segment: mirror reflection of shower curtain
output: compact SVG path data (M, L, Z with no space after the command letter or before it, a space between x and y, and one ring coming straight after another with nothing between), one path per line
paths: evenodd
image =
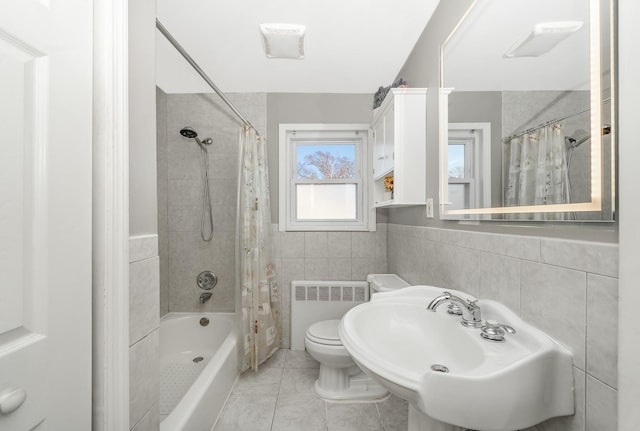
M281 334L279 315L279 293L276 275L273 242L271 238L271 223L266 145L265 139L257 135L253 129L245 128L240 132L241 162L239 193L239 251L241 298L241 307L236 308L242 312L242 341L238 349L244 349L244 354L241 360L241 371L251 368L257 371L259 365L279 349Z
M556 123L512 139L509 144L509 164L507 172L505 191L505 206L543 205L569 203L569 186L565 144L565 136L562 124ZM567 213L535 213L508 214L507 218L511 219L536 220L563 220L567 218Z

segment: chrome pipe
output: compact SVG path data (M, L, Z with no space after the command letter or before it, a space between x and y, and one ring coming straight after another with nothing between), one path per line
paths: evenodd
M227 97L213 82L186 51L157 18L156 19L156 27L194 69L214 91L233 112L246 126L251 128L256 131L257 136L261 135L256 128L243 116L235 106Z

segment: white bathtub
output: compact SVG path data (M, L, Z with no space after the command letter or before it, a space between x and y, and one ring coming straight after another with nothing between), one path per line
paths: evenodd
M169 313L162 318L160 324L160 367L161 371L160 396L161 431L209 431L215 423L238 376L237 363L235 325L235 313ZM200 321L203 317L209 319L208 326L201 326ZM195 363L194 358L203 358Z

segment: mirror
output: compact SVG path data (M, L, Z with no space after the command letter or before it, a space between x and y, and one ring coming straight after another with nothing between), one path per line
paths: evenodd
M442 219L612 221L614 217L615 153L613 98L613 0L476 0L443 44L441 50L440 133L440 211Z

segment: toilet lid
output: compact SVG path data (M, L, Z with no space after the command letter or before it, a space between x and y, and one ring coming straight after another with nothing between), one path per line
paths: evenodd
M340 320L327 320L314 323L306 330L306 335L310 340L320 344L331 345L342 345L342 342L339 337L338 332L338 327Z

